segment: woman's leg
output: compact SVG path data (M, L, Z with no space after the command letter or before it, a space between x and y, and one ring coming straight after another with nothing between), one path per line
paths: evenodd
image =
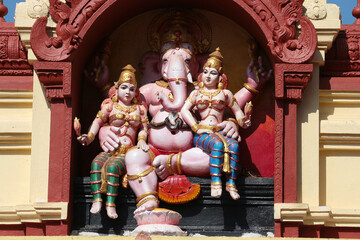
M116 208L115 201L118 194L118 188L120 184L120 177L125 174L125 162L124 158L125 158L124 154L120 154L110 161L107 165L107 172L106 170L107 178L107 191L106 195L107 195L106 205L107 215L111 218L115 220L118 216L116 212Z
M238 170L239 154L238 156L239 150L239 146L238 142L234 139L230 138L226 138L227 142L229 146L230 154L230 165L231 173L226 176L227 179L226 184L226 189L230 194L231 197L235 200L239 199L241 197L238 193L236 185L236 181Z
M101 169L108 158L112 155L104 152L102 152L94 158L91 165L90 178L91 192L93 196L93 202L92 206L90 210L91 213L95 214L100 212L102 204L102 201L100 189L102 181L101 178Z
M196 134L194 138L194 142L195 146L201 148L205 152L209 153L210 158L209 161L211 180L211 196L216 197L220 197L222 193L221 172L222 171L224 152L223 154L224 145L222 141L216 135L212 134L202 134L200 135Z

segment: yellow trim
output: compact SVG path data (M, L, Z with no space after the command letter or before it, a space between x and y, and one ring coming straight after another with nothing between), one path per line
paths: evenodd
M144 171L140 173L133 175L129 175L128 173L127 178L129 180L134 180L138 179L139 183L143 182L142 181L142 177L146 176L147 175L154 170L154 168L152 165L151 167Z
M275 203L274 206L275 213L274 216L275 220L279 220L282 222L294 222L294 221L303 223L305 225L321 225L331 227L360 227L360 212L356 209L333 209L328 206L311 206L306 203Z
M145 198L146 197L150 195L158 196L158 193L155 191L149 191L147 192L146 192L142 194L138 197L136 198L136 202L138 202Z
M216 126L210 126L202 125L198 125L198 128L201 129L208 129L214 131L212 132L217 132L221 130L220 127Z
M246 83L244 83L243 86L252 93L254 94L258 94L260 92L258 90L252 87Z
M199 129L199 125L197 124L193 124L191 127L192 131L196 133Z
M174 173L172 169L171 163L172 157L176 154L173 153L169 155L167 161L167 167L170 175L173 175Z
M137 140L139 141L142 140L146 141L147 140L147 136L143 135L139 135Z
M230 164L230 160L229 152L230 152L228 144L225 138L220 133L216 132L215 135L216 135L220 138L224 145L224 154L223 171L225 173L231 173Z
M142 200L138 203L137 203L136 207L138 208L145 203L149 201L153 200L157 202L157 204L159 204L159 200L155 197L149 197L147 198L146 198Z
M68 202L45 202L43 203L37 203L25 205L7 206L0 206L0 225L14 225L23 224L24 222L31 223L40 223L44 221L53 220L67 220Z
M235 97L231 97L233 98L231 99L229 104L228 105L229 108L231 108L234 104L236 101Z
M88 132L88 134L87 134L92 141L94 141L95 137L95 136L92 132Z
M179 152L177 156L177 166L178 174L181 175L182 173L181 164L181 160L182 152Z
M99 110L96 116L96 117L101 119L103 122L107 122L107 120L105 116L104 115L100 109L100 112Z

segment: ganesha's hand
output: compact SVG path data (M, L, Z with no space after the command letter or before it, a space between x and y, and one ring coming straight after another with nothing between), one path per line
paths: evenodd
M77 140L84 146L85 146L89 145L92 141L92 139L86 134L82 134L81 136L77 137Z
M111 152L118 148L119 146L120 141L118 137L118 135L120 132L120 128L112 126L104 126L100 128L99 135L99 139L101 147L105 152Z
M247 73L247 84L252 87L257 89L261 87L265 82L269 80L272 75L273 70L271 69L268 71L267 72L263 66L263 63L262 58L260 55L258 58L258 69L256 69L255 64L253 59L248 66L246 73Z
M238 127L236 123L232 121L224 121L217 125L222 129L222 131L223 135L230 138L236 139L238 138L239 140L237 141L240 141L240 137L238 131Z
M140 140L139 140L137 144L137 148L141 149L146 152L150 149L149 148L146 142L144 142L146 141L142 139Z

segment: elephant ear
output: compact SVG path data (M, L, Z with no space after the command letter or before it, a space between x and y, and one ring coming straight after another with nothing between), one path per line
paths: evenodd
M140 65L142 72L143 76L140 82L140 86L144 86L144 85L155 81L161 79L161 65L160 57L159 53L150 51L145 53L141 59Z
M200 54L202 55L197 55L196 58L199 65L198 71L197 75L200 75L198 74L202 73L204 64L205 64L209 56L209 54ZM198 76L194 76L197 77L198 77Z

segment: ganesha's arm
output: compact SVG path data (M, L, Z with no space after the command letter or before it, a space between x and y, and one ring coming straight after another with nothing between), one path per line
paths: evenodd
M181 110L181 115L183 119L192 129L195 133L197 130L197 124L196 120L193 115L192 116L191 110L194 106L195 105L194 100L196 100L195 91L193 91L185 102Z

